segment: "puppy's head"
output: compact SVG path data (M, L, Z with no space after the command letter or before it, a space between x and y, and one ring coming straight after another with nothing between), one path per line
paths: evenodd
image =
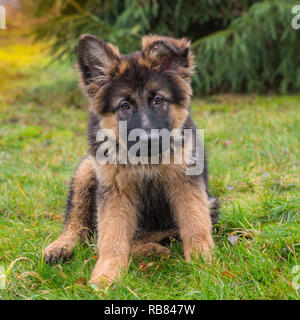
M100 116L100 124L101 128L113 129L118 134L118 120L127 121L128 132L134 129L143 129L149 134L148 138L151 139L150 129L166 129L170 130L182 127L188 115L190 98L192 93L190 82L194 66L189 40L183 39L177 39L159 36L145 36L142 40L142 50L126 55L121 55L116 47L91 35L82 35L79 40L78 47L78 65L80 73L81 85L84 92L91 100L91 110Z

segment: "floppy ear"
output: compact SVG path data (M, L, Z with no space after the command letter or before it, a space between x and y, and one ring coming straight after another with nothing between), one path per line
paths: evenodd
M142 40L143 50L146 60L150 62L151 67L162 71L167 70L173 70L178 72L183 78L188 79L192 76L193 70L194 68L193 57L190 46L190 41L184 38L178 39L162 36L151 35L147 36L144 36Z
M90 98L103 86L108 83L110 79L113 66L119 61L120 55L119 50L110 43L106 43L102 40L94 36L88 34L84 34L80 36L78 43L78 67L80 72L81 80L81 86Z

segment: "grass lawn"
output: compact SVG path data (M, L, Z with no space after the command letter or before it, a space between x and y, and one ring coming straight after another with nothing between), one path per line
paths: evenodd
M70 261L53 266L44 264L42 260L43 248L57 237L61 230L68 186L74 167L87 150L86 131L87 111L83 108L84 100L79 96L71 66L55 64L47 66L48 58L42 53L39 45L31 46L25 41L17 44L2 43L0 50L0 272L6 275L1 284L0 299L300 299L300 289L293 289L293 266L299 265L300 227L299 201L300 95L288 96L235 96L225 95L193 100L192 109L198 128L205 128L205 142L208 153L210 172L210 187L213 194L220 196L221 212L219 224L214 227L214 238L216 245L214 262L210 266L200 260L189 263L184 261L180 242L172 242L172 253L170 257L134 258L128 271L121 280L105 290L96 291L86 283L97 258L95 240L78 244Z

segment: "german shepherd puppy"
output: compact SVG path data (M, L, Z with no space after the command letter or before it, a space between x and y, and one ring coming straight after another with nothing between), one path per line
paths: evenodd
M78 49L78 66L80 77L80 86L90 102L90 114L88 126L88 139L91 153L81 161L71 182L62 234L44 250L44 258L47 263L56 263L60 258L65 259L70 257L77 240L90 232L97 231L98 239L97 244L100 255L92 273L91 282L99 285L110 282L119 277L121 270L127 267L130 254L164 253L169 250L160 243L170 236L177 237L182 241L185 259L190 260L191 256L200 254L209 261L214 245L211 232L218 215L217 199L210 196L207 185L207 166L205 158L202 172L195 175L186 175L187 162L175 165L174 161L169 164L105 164L97 162L97 151L101 144L96 137L100 129L110 129L118 135L118 121L126 121L128 131L138 128L146 130L146 144L151 145L151 129L180 129L192 129L194 136L196 129L190 114L191 78L194 66L189 40L152 35L142 37L142 50L126 55L121 55L116 47L91 35L83 35L79 38ZM116 137L117 146L121 143ZM161 143L158 152L162 153Z

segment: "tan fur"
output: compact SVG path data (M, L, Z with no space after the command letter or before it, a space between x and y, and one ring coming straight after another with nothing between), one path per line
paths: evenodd
M184 38L178 39L173 38L164 36L152 35L147 35L142 38L142 47L146 57L146 60L148 60L152 68L159 68L161 61L162 57L160 54L160 50L156 50L156 48L161 47L160 42L164 42L168 43L177 49L178 55L182 54L187 48L190 48L190 41ZM191 50L189 50L187 58L188 63L188 67L180 66L176 70L178 74L180 74L183 79L189 83L192 75L194 71L194 58Z
M116 74L114 75L116 76L120 76L124 74L130 67L130 66L127 60L122 60L118 67L118 70Z
M180 129L183 125L189 113L187 109L180 106L172 105L170 105L170 109L172 120L173 118L174 123L173 127L176 129Z
M120 57L120 53L118 48L112 44L110 43L106 43L110 50L110 54L115 57L119 58Z
M141 256L160 255L166 255L170 254L170 250L168 248L161 245L157 243L151 242L147 242L149 243L133 243L131 251L132 255L137 256Z
M170 229L170 230L154 232L150 233L146 233L139 235L140 239L134 241L132 246L131 253L136 256L145 256L157 254L158 255L168 255L171 251L166 247L159 244L157 243L167 238L172 237L176 237L180 234L178 234L178 230L174 229Z
M145 67L149 69L151 68L151 62L146 59L145 59L141 57L139 57L138 60L138 64Z
M212 225L210 217L208 199L203 185L202 191L181 181L181 182L169 189L169 193L173 209L174 215L180 231L180 236L182 240L185 258L189 261L192 255L197 255L201 254L209 261L211 258L211 251L214 247L213 240L211 234Z
M177 86L181 87L185 93L185 100L180 102L181 105L187 107L189 107L188 106L190 102L190 97L192 94L192 89L190 85L190 84L185 81L180 77L173 77L174 82L178 85Z
M118 139L118 121L114 113L110 112L107 113L101 116L100 125L101 128L104 129L108 129L113 130L116 139Z
M95 162L94 165L101 182L107 187L111 188L109 193L98 209L99 232L98 247L100 257L95 266L91 278L91 282L101 286L104 283L108 283L119 277L122 270L125 271L127 267L130 251L136 255L150 254L155 252L159 254L167 254L168 250L154 242L171 235L177 235L174 230L148 235L144 235L143 240L138 240L132 245L134 232L136 231L137 215L136 208L138 204L134 202L136 198L136 191L139 184L139 173L124 166L104 165L100 165Z
M101 67L97 66L102 70L94 78L90 84L86 85L83 78L79 65L75 65L79 72L80 87L85 95L89 98L93 99L96 94L100 88L99 82L107 80L114 74L116 66L117 66L120 58L120 53L118 48L113 45L109 43L105 43L99 39L95 37L88 34L84 34L79 37L78 48L78 56L83 57L85 53L90 57L95 57L101 61Z
M84 95L88 98L91 99L93 99L96 94L99 90L99 86L94 82L93 82L88 85L85 84L84 81L82 74L79 69L79 68L78 64L75 64L75 69L77 70L79 81L79 87Z
M145 87L145 92L150 92L152 91L157 93L157 95L161 95L164 96L167 100L171 99L172 94L168 89L164 88L163 88L158 84L154 82L148 82Z
M136 242L134 243L141 244L145 244L149 242L153 242L156 243L161 241L169 237L176 237L179 235L177 229L171 229L169 230L161 231L144 233L139 235L139 239L134 241Z
M200 179L190 180L185 174L186 164L175 165L171 159L171 164L162 164L154 166L142 165L99 164L94 158L88 157L79 167L75 175L74 186L73 208L70 212L70 218L67 222L60 237L46 248L45 255L69 257L76 242L84 233L86 226L84 218L89 201L88 196L88 187L92 183L92 178L95 173L103 191L97 205L98 237L97 245L99 252L99 258L92 272L91 282L100 285L118 278L122 270L126 270L130 255L168 254L169 250L157 243L167 237L180 235L183 243L184 255L186 260L190 260L192 256L201 254L209 260L214 246L211 234L212 225L210 216L208 196L204 184ZM153 35L143 37L143 55L138 57L137 64L160 72L166 68L176 85L182 89L183 93L181 100L170 106L170 116L173 123L173 128L177 129L182 127L189 114L190 97L192 93L190 82L194 67L193 58L190 48L190 42L186 39L176 39ZM102 57L98 68L101 72L97 74L89 85L85 85L81 78L81 85L91 99L91 109L100 115L100 127L104 129L112 129L118 140L118 118L113 112L101 113L105 92L107 79L112 79L123 74L131 67L128 58L120 55L118 49L109 44L93 39L87 48L90 55ZM138 232L137 228L138 212L138 192L143 186L144 177L154 178L162 184L170 201L171 210L179 230L169 230L139 235L138 239L132 239ZM139 103L140 95L124 84L112 101L112 105L118 105L127 95ZM145 90L158 92L169 100L172 94L153 81L147 84ZM145 115L144 122L149 121ZM82 45L83 51L85 43L83 41ZM89 36L82 36L82 40Z
M197 255L202 254L209 262L211 258L211 253L214 245L211 233L212 225L210 217L209 204L207 194L205 190L204 184L200 182L194 186L186 182L182 176L184 175L185 165L162 165L158 166L158 173L163 176L166 183L165 185L169 195L173 213L179 229L180 237L183 243L184 253L186 260L190 260L193 254Z
M190 41L185 38L178 39L165 36L157 35L153 35L149 34L151 35L147 35L142 38L142 46L145 51L153 45L153 43L160 41L165 41L169 42L175 47L185 49L188 47L190 47Z
M97 91L94 96L93 95L91 101L90 106L90 110L94 111L96 113L100 114L103 107L103 97L105 96L106 92L106 88L99 88L99 86L93 82L91 82L93 83L86 87L89 88L90 86L94 86L97 87Z
M131 245L134 233L136 229L136 220L137 216L136 211L136 204L132 202L133 198L130 190L119 189L120 185L118 187L114 187L103 201L98 208L98 229L99 233L98 244L98 248L100 256L93 270L91 278L91 282L100 285L104 282L110 282L119 277L122 270L126 270L128 262Z
M183 176L186 165L161 165L151 169L146 167L136 166L140 169L133 170L125 166L101 165L96 165L98 174L104 184L114 186L113 196L107 199L107 207L99 208L99 218L102 214L102 225L106 227L101 230L101 222L99 232L103 236L99 237L98 246L100 254L100 258L96 265L92 275L91 281L101 285L101 279L107 282L111 281L119 276L122 269L125 270L127 266L129 253L131 248L133 254L148 254L152 252L162 253L167 251L152 243L162 238L171 234L177 235L174 230L159 234L154 234L150 236L144 235L145 239L135 243L134 247L130 246L136 225L136 204L131 200L136 199L135 194L135 190L139 183L139 177L143 174L156 174L164 178L166 188L169 194L170 199L174 216L179 228L180 236L183 242L184 253L186 260L190 260L192 255L197 255L201 254L209 261L211 257L211 251L214 246L211 234L211 230L212 226L209 213L209 205L207 195L203 185L192 186L184 181Z
M86 221L86 211L88 207L91 200L87 193L88 189L86 188L94 183L94 177L93 160L91 156L89 156L80 164L76 172L74 180L74 190L73 207L70 212L70 216L69 220L63 229L62 233L57 240L48 245L43 254L46 256L52 255L64 258L70 257L73 249L78 239L89 232Z
M169 194L174 215L179 228L180 236L183 242L185 259L190 260L193 254L202 254L209 259L213 243L211 235L211 223L209 215L209 207L207 196L203 187L193 187L182 179L185 167L184 165L160 165L151 170L146 167L137 166L136 171L125 166L99 165L89 157L80 166L77 171L75 181L76 185L75 189L74 206L70 220L60 237L46 248L45 255L54 254L62 256L66 258L70 256L73 248L82 231L83 223L80 222L84 201L84 194L93 170L96 170L103 184L110 189L98 207L98 248L100 255L92 273L91 282L100 285L110 282L119 277L122 270L126 270L128 263L130 252L134 255L168 254L169 250L156 243L169 236L177 236L178 230L169 230L155 233L143 234L141 239L133 241L133 236L136 230L137 216L135 198L136 200L136 189L139 185L139 177L148 173L164 177L165 186Z

